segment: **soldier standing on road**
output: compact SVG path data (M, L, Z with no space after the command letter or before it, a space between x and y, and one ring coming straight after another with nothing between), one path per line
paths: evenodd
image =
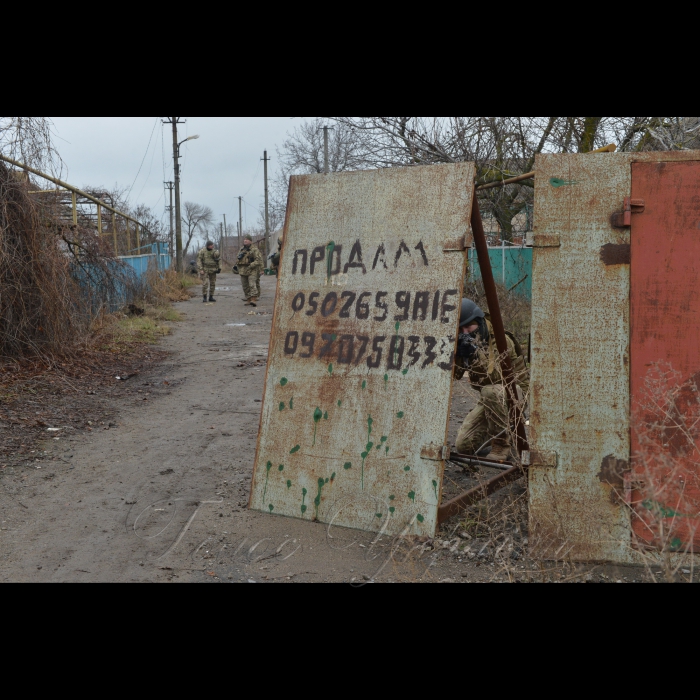
M460 381L468 371L472 387L481 392L481 398L477 406L468 416L459 432L456 446L458 452L472 456L488 457L493 462L507 462L513 458L513 431L510 424L506 390L493 327L482 310L474 302L464 299L462 306L459 343L454 377ZM508 334L507 341L519 394L526 395L529 388L529 372L523 354L514 337Z
M203 282L203 299L205 304L208 301L212 303L216 303L214 296L216 289L216 284L217 276L221 271L221 257L220 252L216 250L213 242L208 241L205 248L199 254L197 260L197 266Z
M256 307L260 294L260 278L264 268L264 258L258 247L254 247L251 239L247 238L244 241L244 247L238 257L238 268L241 278L246 302L245 306L251 306Z

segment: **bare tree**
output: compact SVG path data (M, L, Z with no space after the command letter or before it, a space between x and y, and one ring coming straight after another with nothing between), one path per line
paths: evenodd
M471 161L477 164L477 184L496 182L533 170L536 156L542 152L586 153L613 142L623 151L646 150L662 147L688 147L690 130L687 120L696 118L662 117L326 117L340 127L353 133L354 163L360 167L377 168ZM515 185L483 191L480 195L484 209L497 220L506 238L511 238L514 218L532 203L534 182L526 181Z
M183 222L185 225L187 240L184 249L183 256L187 256L190 247L195 237L199 234L206 234L215 221L213 210L209 207L191 202L186 202L183 207Z
M52 143L51 122L48 117L0 117L0 153L31 167L45 170L54 170L60 161Z
M282 145L277 148L278 164L276 175L271 182L270 228L275 232L283 226L286 214L286 206L290 176L297 174L319 174L324 172L325 160L323 127L329 124L328 119L317 118L301 124L292 131ZM354 129L341 123L330 124L329 143L329 167L331 172L341 172L365 168L367 161L362 140ZM261 224L264 229L264 208L261 207Z

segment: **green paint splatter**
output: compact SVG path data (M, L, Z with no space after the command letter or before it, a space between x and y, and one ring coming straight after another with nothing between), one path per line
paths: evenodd
M387 374L384 375L385 390L388 390L389 375Z
M287 486L288 490L291 490L292 486L292 481L290 480L287 481Z
M308 509L308 508L305 504L305 500L308 494L307 488L306 490L305 487L302 491L303 498L302 502L301 511L302 515L305 515Z
M411 471L411 467L410 466L406 466L404 469L404 471L408 473L409 472Z
M293 397L290 401L289 406L290 410L293 410L294 406L294 400Z
M439 500L438 491L438 482L434 480L432 483L433 484L436 500Z
M314 501L315 509L315 520L318 521L319 517L319 511L322 500L322 493L324 486L330 483L328 479L324 480L322 478L318 480L318 495Z
M344 465L344 469L347 471L351 470L352 468L352 463L347 463Z
M288 383L288 379L286 378L282 378L280 382L280 384L282 387L286 387Z
M389 497L389 500L393 502L394 500L395 502L396 497L393 495Z
M327 412L325 412L323 418L326 421L330 420L329 419L329 413Z
M418 522L422 524L425 522L425 517L419 514L417 517Z
M283 472L285 468L284 465L280 465L278 468L278 470L281 474Z
M579 184L577 181L567 181L562 179L556 178L550 178L550 185L555 188L560 188L566 186L573 186Z
M389 511L391 515L394 515L396 511L396 508L394 507L390 507Z
M403 376L405 376L409 373L409 369L404 369L402 372Z
M364 380L362 384L362 388L364 391L367 387L367 382L365 381Z
M283 412L286 408L286 404L284 403L280 403L279 410L281 412Z
M415 503L416 493L413 491L409 493L408 496L411 501Z
M268 486L270 472L272 468L272 463L268 461L266 468L266 479L263 498L263 503L266 499L266 494Z
M376 518L381 520L383 518L383 514L376 514Z
M270 504L269 507L270 514L272 514L274 510L275 510L274 505Z
M301 448L301 446L300 445L296 445L290 452L290 455L293 455L299 452Z
M335 244L332 240L326 248L327 252L327 279L329 282L331 278L332 264L333 255L335 248Z
M332 475L330 480L332 484L334 482L337 476L338 475L334 472Z
M341 408L342 406L342 401L338 401L338 408Z
M317 431L318 423L323 419L323 413L320 408L317 408L314 413L313 418L315 426L314 429L314 436L313 445L316 446Z
M405 417L405 413L404 412L400 412L397 414L397 418L399 419L403 419Z
M328 372L332 377L334 369L333 364L330 364L328 368Z
M371 441L371 437L373 430L373 424L374 422L370 414L367 421L368 429L368 443L365 450L362 454L361 486L364 491L364 483L365 463L371 451L375 444Z

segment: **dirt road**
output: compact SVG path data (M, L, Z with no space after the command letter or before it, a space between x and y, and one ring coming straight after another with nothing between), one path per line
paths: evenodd
M162 344L169 357L155 368L126 382L115 379L113 391L103 398L116 417L111 427L97 422L91 435L77 437L57 424L43 446L42 462L4 477L0 483L0 581L64 582L300 582L435 581L463 579L465 572L461 554L415 549L409 553L404 544L386 540L373 545L372 535L329 529L325 526L248 512L247 505L257 435L274 299L275 278L263 279L263 298L254 317L242 303L239 279L225 274L219 280L218 304L203 305L199 297L177 306L186 318ZM464 387L456 393L452 432L473 403L473 397ZM447 496L469 485L457 472L446 477Z

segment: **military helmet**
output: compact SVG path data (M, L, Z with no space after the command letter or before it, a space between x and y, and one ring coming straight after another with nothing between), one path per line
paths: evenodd
M207 248L214 247L214 242L210 241L207 241L206 246Z
M481 308L474 302L468 299L464 299L462 303L460 322L460 328L468 326L478 319L484 319L485 315Z

